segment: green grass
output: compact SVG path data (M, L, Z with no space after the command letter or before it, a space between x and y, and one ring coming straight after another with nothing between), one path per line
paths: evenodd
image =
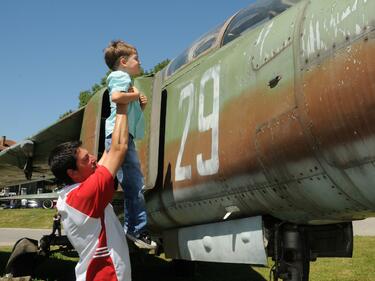
M362 237L356 236L354 239L354 249L353 258L319 258L316 262L312 262L310 268L310 281L375 281L375 237ZM269 268L258 269L255 270L264 276L268 276L269 272Z
M269 268L257 268L244 265L210 263L196 262L190 263L188 262L180 263L168 260L162 257L157 257L140 253L131 256L132 261L133 281L224 281L261 281L268 280L269 272ZM375 280L375 237L355 237L354 242L354 255L352 259L336 258L322 258L315 262L311 263L310 281L371 281ZM74 269L77 259L73 251L66 254L54 254L50 259L43 261L37 269L35 274L36 280L74 280ZM10 247L0 247L0 275L2 275L6 261L9 257L11 249Z
M56 211L52 209L43 209L37 208L35 209L8 209L0 210L0 228L33 228L50 229L52 226L52 218Z

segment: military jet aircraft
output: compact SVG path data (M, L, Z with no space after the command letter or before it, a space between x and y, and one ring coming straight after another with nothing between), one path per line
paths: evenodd
M177 259L254 264L266 264L268 255L276 261L273 271L274 280L308 280L310 262L319 257L351 257L353 246L352 221L374 216L375 212L375 12L375 0L261 0L240 11L193 43L164 69L154 75L136 79L135 84L149 99L149 105L145 112L147 122L145 138L137 143L146 185L146 201L150 227L162 246L167 256ZM1 183L20 181L23 173L28 177L50 176L46 160L51 149L58 143L80 138L92 154L100 155L103 150L104 121L109 112L107 89L103 89L92 98L88 105L32 137L0 153Z

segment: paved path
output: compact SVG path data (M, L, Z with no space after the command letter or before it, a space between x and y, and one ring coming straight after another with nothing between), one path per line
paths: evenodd
M45 235L50 234L52 230L50 229L39 229L17 228L0 228L0 246L12 246L20 239L26 237L34 239L39 241L43 235Z
M43 235L50 234L51 229L37 229L15 228L0 228L0 246L13 246L15 242L21 238L26 237L34 239L39 240ZM354 228L354 235L363 236L375 236L375 218L370 218L365 220L353 222Z
M369 219L358 221L353 222L353 229L354 235L363 236L375 236L375 218L369 218Z

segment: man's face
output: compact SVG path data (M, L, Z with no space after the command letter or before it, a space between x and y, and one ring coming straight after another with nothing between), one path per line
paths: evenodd
M81 147L80 146L77 150L76 155L76 167L77 165L76 174L77 178L72 180L75 180L75 182L81 182L87 179L90 175L94 173L96 168L97 168L97 161L96 157L90 154L89 154L87 150Z
M138 57L138 54L134 54L130 56L129 56L127 60L126 61L126 71L132 76L139 75L140 73L140 66L141 64Z

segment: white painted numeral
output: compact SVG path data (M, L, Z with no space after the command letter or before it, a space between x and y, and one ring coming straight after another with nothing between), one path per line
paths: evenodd
M191 165L181 167L181 163L185 145L190 125L190 123L193 107L194 84L190 83L182 89L180 96L179 105L179 109L180 111L184 100L188 97L188 112L187 117L184 128L181 142L180 147L178 154L175 170L175 181L181 181L187 179L191 179Z
M205 72L202 78L200 85L199 101L198 126L199 131L203 132L211 129L212 134L211 153L211 158L203 161L203 156L201 153L197 155L197 169L199 174L203 176L212 175L217 173L219 168L218 143L219 112L219 82L220 66L218 65L212 68L211 68ZM211 114L204 116L204 103L205 91L204 91L206 83L212 79L213 81L213 110Z
M219 156L218 151L219 129L219 103L220 81L220 65L216 65L208 70L204 73L200 82L198 113L198 128L199 132L204 132L211 129L212 134L211 151L210 159L203 160L203 154L201 153L196 156L198 175L205 176L216 174L219 169ZM194 98L194 86L192 82L182 89L179 102L179 110L181 110L184 100L188 98L188 113L184 128L175 168L175 181L179 181L191 179L192 175L191 165L181 166L181 163L188 134L193 110ZM213 108L211 113L204 117L205 90L205 86L211 79L213 82L213 99L212 104Z

